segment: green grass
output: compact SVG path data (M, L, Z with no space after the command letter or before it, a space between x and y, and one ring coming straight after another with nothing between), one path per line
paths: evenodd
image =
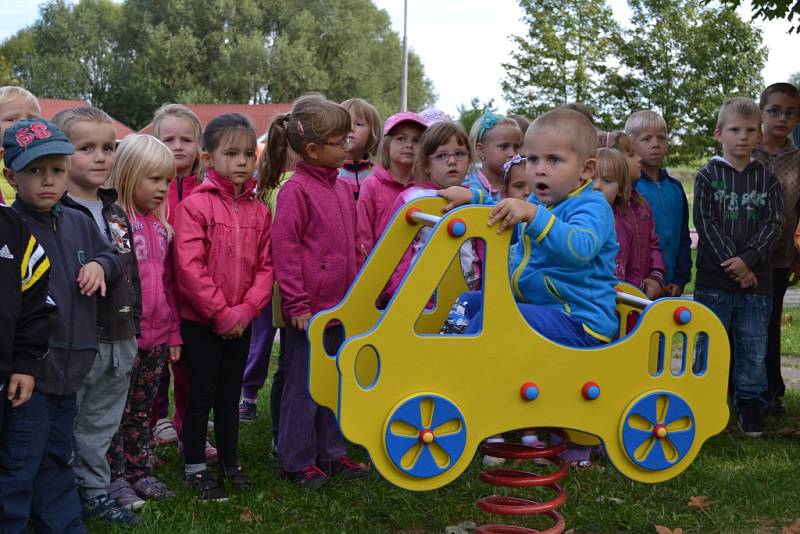
M268 454L271 436L266 395L262 392L259 402L260 417L252 424L241 426L240 457L256 487L251 493L233 496L229 502L200 504L181 485L182 464L174 446L158 448L158 454L167 460L155 473L179 493L177 498L165 503L148 503L142 513L143 521L135 533L322 532L357 532L438 533L448 526L470 521L477 523L502 522L545 528L547 520L506 520L479 512L474 501L495 491L478 480L478 460L450 486L431 492L416 493L396 488L375 475L369 479L350 483L337 480L319 490L301 490L278 478L278 463ZM779 429L800 429L800 395L793 391L786 397L790 415L770 424L771 436L760 440L743 439L734 431L727 431L707 441L694 463L676 479L653 486L627 481L605 462L598 462L593 469L570 474L566 480L567 504L562 510L569 526L577 532L654 532L654 525L683 528L685 532L781 532L781 528L800 516L800 448L797 435L785 437ZM686 506L692 496L707 496L712 503L703 511ZM123 532L95 521L87 524L92 533ZM534 490L526 493L538 500L550 499L550 492ZM366 460L364 452L354 448L354 456Z

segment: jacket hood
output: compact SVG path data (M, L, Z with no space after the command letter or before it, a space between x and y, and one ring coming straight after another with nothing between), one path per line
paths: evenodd
M214 168L209 168L206 172L204 181L196 187L193 191L210 191L217 192L229 198L240 198L245 195L250 198L255 195L256 179L250 178L243 186L242 193L236 196L234 184L228 179L220 174Z

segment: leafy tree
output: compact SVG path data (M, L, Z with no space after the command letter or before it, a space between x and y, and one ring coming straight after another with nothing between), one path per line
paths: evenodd
M750 4L752 12L752 20L758 19L767 20L781 19L784 18L792 24L794 18L797 14L798 19L790 28L789 33L796 32L800 32L800 1L796 0L793 2L790 0L750 0ZM723 0L723 3L727 4L735 9L742 3L742 0Z
M479 98L475 97L470 101L469 105L459 105L457 109L459 116L458 120L463 125L468 133L477 119L485 113L491 111L497 111L493 98L485 102L480 102Z
M511 54L512 61L503 65L507 75L502 82L503 94L513 107L511 111L533 117L553 107L572 101L582 102L596 110L602 110L606 89L605 78L607 74L618 27L605 0L586 2L578 0L519 0L525 14L523 18L529 29L527 35L511 37L518 48Z
M789 76L788 82L792 84L796 87L800 88L800 71L798 71Z

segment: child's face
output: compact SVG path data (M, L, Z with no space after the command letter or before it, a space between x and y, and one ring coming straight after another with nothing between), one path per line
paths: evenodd
M629 177L632 183L637 181L641 174L641 161L639 157L633 149L631 149L622 153L625 155L629 173Z
M762 120L764 136L778 138L787 138L800 121L800 100L791 97L782 93L772 93L768 98L763 110L762 111Z
M533 183L526 173L526 163L521 163L511 167L505 184L502 189L503 198L514 198L523 200L527 200L533 190Z
M114 125L103 122L95 122L81 121L73 125L70 134L70 141L75 147L75 154L70 157L69 181L82 189L88 190L100 188L107 180L115 161L115 149L116 131Z
M468 147L459 143L456 137L452 136L445 144L440 145L434 153L429 156L426 165L426 170L431 181L443 188L462 184L467 173L469 165L469 152Z
M159 126L159 140L163 142L172 152L175 158L177 171L178 176L183 176L190 173L198 154L198 139L195 138L195 133L190 122L180 117L168 115L161 122Z
M39 114L38 106L36 101L26 96L21 96L0 106L0 143L5 130L12 124L20 120L38 118Z
M69 163L68 156L58 155L51 155L37 159L18 172L14 172L10 169L5 168L5 175L10 184L16 188L18 197L37 211L50 211L55 204L60 200L66 191Z
M613 177L607 176L599 177L601 176L596 176L593 181L593 190L601 192L604 196L609 204L613 204L615 201L619 193L619 183Z
M342 167L347 158L348 138L348 134L340 134L329 137L326 141L320 142L310 143L305 146L306 153L312 164L331 169Z
M413 123L406 122L396 125L390 133L392 137L389 148L389 159L391 165L412 166L416 158L419 148L419 140L423 131L421 127Z
M370 135L370 128L366 120L361 117L351 113L351 131L348 135L349 146L347 148L347 158L353 161L359 161L365 156L366 148Z
M524 155L526 156L526 172L533 185L533 190L537 198L541 203L549 205L559 202L585 182L592 179L594 173L595 161L594 157L580 158L572 145L572 141L567 134L533 129L529 129L525 137Z
M168 194L169 186L174 177L170 176L166 177L162 176L150 176L139 179L134 191L133 198L134 206L139 213L146 214L150 213L157 209L166 199Z
M667 133L664 129L658 128L645 128L633 136L634 151L639 157L642 164L655 168L660 168L667 153Z
M716 140L722 145L724 158L731 160L749 160L754 148L761 140L760 125L760 117L746 117L732 113L721 126L721 128L715 130L714 135Z
M236 133L231 135L224 136L215 150L202 153L205 165L214 169L221 175L229 179L238 190L252 178L256 165L256 146L252 137L245 133Z
M482 143L478 143L476 147L478 155L482 160L484 169L488 170L496 176L503 176L503 164L519 152L523 137L521 130L515 125L502 124L494 127L485 133Z

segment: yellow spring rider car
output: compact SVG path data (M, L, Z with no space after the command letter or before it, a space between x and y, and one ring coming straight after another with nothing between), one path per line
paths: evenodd
M618 471L630 479L653 484L676 476L691 464L704 442L725 428L729 413L726 401L729 365L729 341L721 322L707 307L686 299L666 298L651 302L630 285L620 287L617 310L622 320L619 340L595 348L576 348L555 344L532 329L517 310L507 272L511 231L499 233L487 224L490 207L466 205L441 216L442 198L422 198L405 205L396 215L341 304L314 316L307 333L311 342L309 388L314 401L333 410L347 439L366 448L376 469L392 484L411 490L432 490L452 482L468 467L480 443L490 436L516 429L534 427L566 428L578 443L602 442L607 456ZM483 276L483 328L477 335L438 335L452 304L466 288L460 266L458 249L467 239L482 239L485 253ZM422 225L433 228L429 238L385 309L378 309L375 301ZM346 339L334 354L327 353L322 341L325 327L342 326ZM627 326L637 314L639 318L629 333ZM435 292L435 306L428 304Z

